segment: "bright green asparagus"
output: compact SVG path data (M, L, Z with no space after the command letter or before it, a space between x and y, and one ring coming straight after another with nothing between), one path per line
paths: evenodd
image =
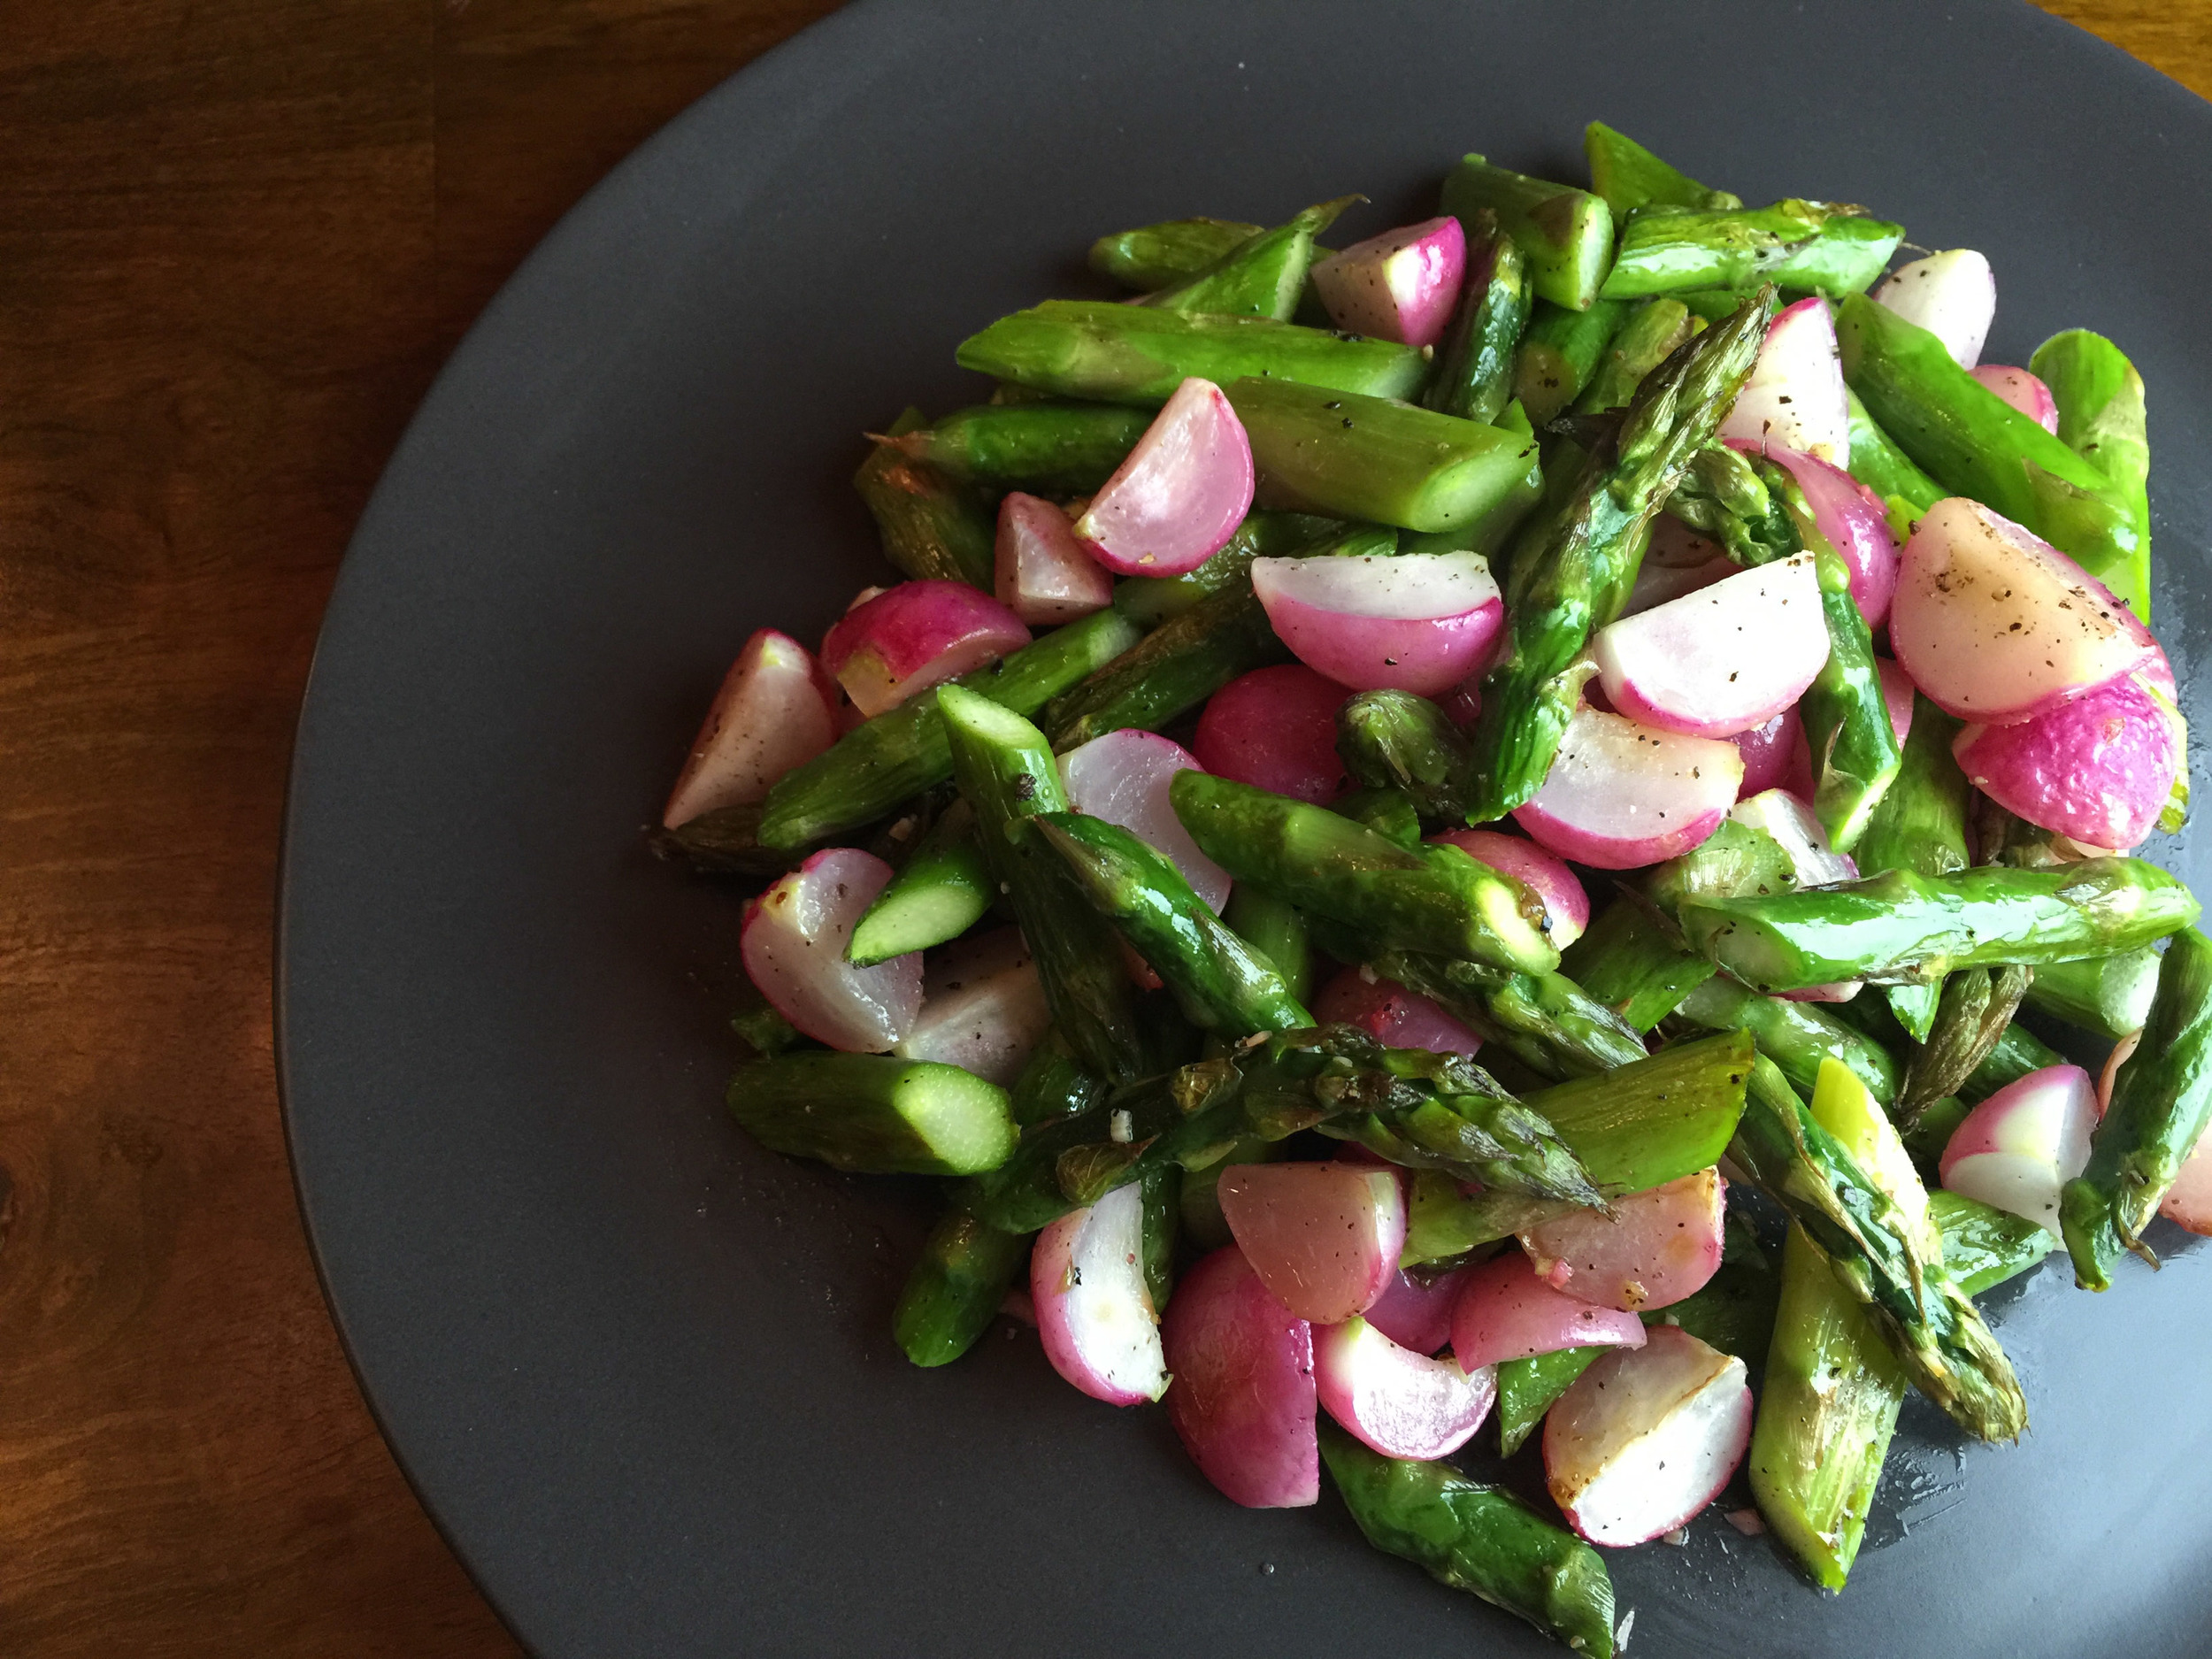
M1361 197L1347 196L1303 210L1285 225L1255 234L1185 279L1147 295L1140 303L1177 313L1264 318L1288 323L1296 311L1315 253L1314 237Z
M894 1308L894 1338L910 1362L921 1367L943 1366L964 1355L989 1325L1029 1254L1030 1238L989 1227L957 1204L949 1208L930 1233Z
M2144 384L2138 371L2111 342L2087 330L2065 331L2045 342L2030 358L2029 370L2047 383L2058 412L2060 440L2102 472L2127 511L2135 531L2135 545L2124 568L2108 571L2104 579L2144 621L2149 620L2151 531L2147 489L2149 466Z
M1611 342L1632 310L1628 302L1601 300L1581 311L1540 301L1536 302L1514 361L1513 392L1536 426L1544 426L1573 403L1589 384Z
M1581 190L1541 180L1489 165L1481 155L1469 154L1447 179L1442 194L1442 211L1459 218L1463 227L1473 229L1483 209L1494 213L1497 225L1516 242L1526 257L1532 289L1537 296L1571 311L1587 311L1595 298L1613 249L1613 216L1601 198Z
M1088 265L1097 274L1147 293L1171 287L1198 273L1266 228L1256 224L1202 217L1163 222L1100 237L1088 252Z
M974 816L964 802L956 802L938 817L911 856L880 892L854 927L846 958L858 966L869 966L912 951L930 949L960 937L988 911L996 888L974 831Z
M1902 227L1868 216L1859 208L1790 198L1760 209L1709 210L1656 205L1641 208L1628 218L1612 267L1599 292L1608 299L1717 288L1747 295L1764 284L1838 296L1857 294L1880 275L1902 236Z
M983 405L956 411L931 425L882 441L909 460L957 480L1001 490L1017 488L1046 495L1082 495L1097 490L1125 457L1150 422L1146 411L1111 404L1043 401L1006 405Z
M1696 333L1691 313L1678 300L1663 296L1640 303L1611 341L1573 407L1583 413L1600 413L1627 406L1644 378Z
M1313 515L1261 511L1249 514L1225 546L1199 566L1177 577L1128 577L1114 584L1114 609L1145 628L1153 628L1181 615L1214 593L1244 585L1255 557L1334 554L1386 555L1397 550L1397 532L1386 526L1347 526L1339 520Z
M1101 664L1080 682L1060 688L1038 718L1058 751L1065 751L1111 731L1129 727L1155 730L1201 704L1231 680L1254 669L1286 661L1289 657L1254 593L1248 576L1241 577L1157 627L1140 643Z
M818 1159L841 1170L861 1172L959 1175L995 1169L1015 1150L1015 1131L1004 1090L956 1066L882 1056L818 1051L794 1051L741 1066L728 1085L727 1105L738 1122L772 1150Z
M938 468L904 455L893 445L879 444L854 475L853 485L876 520L886 558L909 579L963 580L988 591L993 584L995 522L987 501ZM887 430L894 441L926 427L919 410L909 407Z
M2040 967L2027 988L2025 1002L2031 1008L2114 1040L2144 1028L2155 995L2160 971L2160 955L2153 947L2144 949Z
M1437 412L1486 425L1498 423L1512 396L1517 352L1528 323L1532 300L1525 259L1517 243L1498 229L1495 213L1481 209L1467 225L1467 273L1462 296L1420 402Z
M1623 134L1603 123L1593 121L1586 127L1585 147L1594 191L1605 200L1617 221L1625 221L1635 210L1655 204L1706 211L1729 211L1741 208L1741 199L1730 193L1709 189Z

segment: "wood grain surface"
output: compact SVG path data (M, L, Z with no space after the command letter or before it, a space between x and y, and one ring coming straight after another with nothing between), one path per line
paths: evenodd
M480 1656L516 1651L414 1502L363 1407L324 1309L296 1215L273 1087L270 997L272 896L288 743L319 613L351 525L409 413L463 327L561 211L639 140L744 61L833 7L821 0L12 0L0 26L0 1654ZM2065 0L2051 8L2212 95L2212 0Z

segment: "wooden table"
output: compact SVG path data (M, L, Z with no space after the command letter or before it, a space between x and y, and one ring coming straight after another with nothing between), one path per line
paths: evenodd
M0 31L0 1650L12 1655L482 1655L516 1651L399 1479L347 1371L303 1244L274 1094L270 1004L271 898L291 726L325 597L352 523L411 408L465 325L565 207L655 127L833 0L15 0ZM2212 0L2057 0L2052 7L2212 96Z

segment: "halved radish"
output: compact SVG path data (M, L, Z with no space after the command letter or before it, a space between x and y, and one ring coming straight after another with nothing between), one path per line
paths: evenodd
M1739 794L1745 798L1783 786L1792 778L1793 766L1805 745L1801 718L1793 707L1756 728L1736 735L1732 741L1737 747L1744 771Z
M2175 1181L2162 1202L2159 1213L2195 1234L2212 1235L2212 1135L2201 1139L2188 1158L2185 1161Z
M1457 687L1435 700L1455 725L1463 729L1470 727L1479 719L1481 707L1480 687L1482 674L1477 673L1469 677Z
M1993 319L1996 298L1993 277L1986 257L1972 250L1944 250L1898 268L1872 293L1875 301L1910 322L1936 334L1962 368L1975 368Z
M1741 757L1732 742L1662 733L1586 707L1573 716L1543 787L1512 816L1535 841L1563 857L1607 870L1639 867L1691 850L1710 835L1736 798L1743 771Z
M1342 330L1422 348L1437 344L1447 329L1461 290L1466 263L1465 232L1455 217L1443 216L1371 237L1315 263L1309 278L1333 322Z
M1850 573L1852 595L1871 630L1880 630L1886 620L1896 587L1899 548L1889 528L1885 503L1836 464L1771 442L1763 448L1766 457L1788 471L1804 495L1814 517L1814 527L1843 560ZM1738 442L1733 447L1750 449L1759 447Z
M1336 749L1336 711L1351 692L1301 664L1257 669L1232 680L1208 701L1193 737L1192 750L1201 767L1212 773L1310 803L1323 805L1342 793L1346 782L1343 764Z
M1473 1055L1480 1049L1481 1038L1431 999L1387 979L1369 979L1362 968L1346 967L1325 985L1314 1001L1313 1014L1319 1024L1349 1024L1365 1031L1387 1047Z
M2026 721L2003 726L1967 726L1954 739L1953 753L1970 782L1993 800L2032 824L2101 848L2131 849L2149 835L2167 802L2185 759L2185 736L2174 712L2129 674Z
M1529 840L1484 828L1445 831L1430 840L1456 846L1480 863L1519 882L1543 910L1543 931L1553 946L1563 949L1581 935L1588 925L1590 912L1587 894L1567 864L1555 855Z
M1858 870L1853 858L1832 851L1824 827L1806 803L1790 791L1776 788L1740 801L1728 816L1764 833L1776 841L1790 859L1793 880L1797 887L1819 887L1857 879Z
M1976 1106L1955 1130L1939 1157L1939 1176L1944 1187L2059 1232L2060 1194L2064 1185L2085 1169L2098 1110L2096 1085L2085 1071L2069 1064L2035 1071L2001 1089Z
M1575 1211L1527 1230L1521 1239L1539 1276L1551 1276L1556 1263L1571 1269L1560 1288L1578 1300L1632 1313L1670 1306L1701 1289L1718 1268L1722 1256L1724 1186L1716 1170L1708 1168L1661 1187L1613 1200L1613 1217L1596 1210Z
M1170 739L1137 728L1124 728L1104 734L1060 757L1058 764L1071 809L1124 827L1166 856L1217 915L1225 903L1233 883L1228 873L1202 853L1173 812L1167 791L1176 773L1200 767L1194 756Z
M1054 626L1089 615L1112 603L1112 578L1082 549L1066 513L1054 503L1018 491L1008 494L1001 503L995 542L995 594L1022 622L1034 626Z
M1814 557L1803 553L1777 563L1737 572L1692 594L1609 625L1594 635L1592 652L1605 695L1619 713L1647 726L1694 737L1724 738L1757 727L1795 703L1827 661L1829 643Z
M1336 1324L1371 1307L1392 1281L1405 1240L1408 1210L1397 1171L1342 1162L1244 1164L1228 1171L1217 1182L1217 1200L1233 1236L1263 1282L1294 1314L1317 1324Z
M813 657L799 641L774 629L760 629L750 637L719 686L664 810L663 826L672 830L710 810L760 801L784 773L826 751L837 737L833 705Z
M916 951L864 968L850 965L845 955L852 928L894 873L890 864L859 849L833 848L811 855L798 870L784 875L748 907L741 933L741 956L749 976L771 1003L799 1031L835 1048L856 1052L887 1052L914 1026L923 997L922 955Z
M1543 1446L1548 1490L1575 1532L1593 1544L1621 1548L1646 1542L1686 1525L1724 1488L1748 1448L1754 1406L1743 1361L1713 1348L1677 1326L1657 1325L1643 1348L1601 1356L1562 1396L1547 1417Z
M1402 1269L1396 1272L1381 1297L1363 1316L1369 1324L1402 1347L1425 1356L1433 1356L1450 1342L1453 1317L1463 1285L1472 1268L1462 1267L1423 1279Z
M931 580L902 582L851 608L829 631L824 641L823 664L864 715L872 718L924 690L984 665L1030 642L1030 632L1015 612L964 582Z
M1043 1350L1055 1371L1081 1392L1117 1406L1159 1399L1168 1385L1162 1339L1142 1265L1142 1203L1139 1187L1133 1182L1048 1225L1038 1236L1031 1259L1030 1291Z
M1848 454L1848 404L1832 318L1825 300L1814 296L1785 308L1770 325L1748 379L1719 429L1721 438L1769 442L1841 465Z
M1984 365L1971 370L1974 379L2015 410L2035 420L2048 432L2057 433L2060 415L2048 385L2025 369L2009 365Z
M1337 1325L1317 1327L1313 1333L1315 1377L1319 1404L1352 1435L1385 1456L1417 1460L1444 1457L1466 1443L1487 1417L1496 1396L1495 1368L1485 1367L1466 1373L1453 1358L1432 1358L1399 1345L1364 1319L1355 1317Z
M1010 1087L1053 1020L1034 962L1018 927L1008 926L949 945L925 970L923 1001L917 1018L893 1051L902 1056L956 1065L1003 1087Z
M1909 733L1913 715L1916 688L1909 676L1893 659L1877 657L1875 664L1881 684L1882 693L1893 731L1901 748L1906 741Z
M1938 502L1922 516L1903 555L1889 629L1896 659L1929 700L1962 719L1995 725L2025 720L2139 668L2156 650L2147 632L2107 590L2069 558L2021 526L1970 500L1955 496Z
M1570 1295L1537 1274L1527 1257L1510 1251L1470 1269L1453 1319L1451 1341L1457 1363L1469 1371L1508 1359L1525 1358L1575 1347L1643 1345L1647 1329L1637 1316Z
M1160 1332L1171 1381L1164 1397L1171 1422L1194 1463L1224 1495L1246 1507L1298 1507L1315 1503L1318 1492L1318 1453L1311 1328L1272 1295L1235 1245L1207 1255L1179 1279Z
M1502 619L1502 600L1482 555L1463 553L1255 559L1251 572L1254 588L1278 635L1303 663L1340 684L1358 689L1398 688L1429 696L1450 690L1485 664Z
M1227 542L1251 506L1255 477L1248 440L1234 411L1217 386L1195 377L1184 380L1140 440L1073 525L1075 534L1094 559L1118 575L1172 576L1193 570Z

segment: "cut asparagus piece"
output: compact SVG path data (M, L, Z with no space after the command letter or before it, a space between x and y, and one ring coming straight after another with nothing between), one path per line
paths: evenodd
M2144 384L2136 369L2111 342L2087 330L2065 330L2044 342L2030 358L2029 370L2045 382L2057 408L2059 439L2100 469L2127 511L2135 532L2135 544L2124 567L2108 572L2107 584L2146 621L2149 620L2151 531L2147 490L2149 466Z
M1514 394L1536 427L1545 426L1573 403L1588 385L1612 340L1624 324L1632 308L1629 302L1600 300L1585 311L1575 311L1540 301L1534 305L1514 363Z
M1571 310L1587 311L1595 298L1613 248L1613 217L1601 198L1585 191L1538 180L1489 165L1481 155L1469 154L1448 178L1442 192L1442 211L1459 218L1464 228L1475 229L1479 214L1486 208L1526 257L1532 289L1538 296Z
M1049 1031L1033 1051L1010 1092L1010 1109L1016 1124L1023 1129L1073 1117L1099 1104L1105 1098L1106 1084L1081 1064L1070 1043L1056 1029Z
M1824 1060L1842 1062L1881 1102L1895 1101L1901 1089L1901 1069L1887 1050L1835 1018L1822 1005L1762 995L1720 974L1704 979L1680 1002L1678 1015L1692 1025L1711 1030L1744 1030L1750 1033L1761 1052L1774 1061L1794 1086L1811 1089Z
M2114 1040L2143 1028L2155 996L2161 960L2157 950L2147 947L2099 958L2088 958L2039 967L2026 991L2025 1004L2042 1012Z
M1586 129L1585 146L1594 191L1606 201L1617 221L1625 221L1637 209L1656 204L1706 211L1729 211L1741 208L1741 199L1730 193L1708 189L1622 133L1601 122L1591 122Z
M1498 229L1495 214L1483 209L1466 226L1468 265L1462 296L1421 399L1425 408L1484 425L1499 423L1512 396L1516 357L1529 319L1532 299L1525 258L1516 242Z
M1562 971L1595 1000L1618 1011L1627 1024L1639 1032L1650 1032L1717 971L1709 960L1683 947L1676 932L1640 896L1624 892L1563 955Z
M988 503L940 470L879 444L854 475L854 487L876 520L887 560L910 579L962 580L989 592L994 579L995 523ZM894 439L926 426L921 411L910 407L888 429Z
M1261 234L1265 227L1251 223L1200 217L1158 223L1103 236L1093 243L1088 255L1089 267L1099 275L1141 291L1156 291L1191 278L1255 235Z
M1015 1131L1005 1091L956 1066L877 1055L803 1051L749 1063L733 1075L726 1102L737 1121L771 1150L818 1159L839 1169L856 1172L959 1175L995 1169L1015 1150Z
M927 426L884 439L885 444L910 460L955 479L1001 490L1018 488L1045 495L1082 495L1096 491L1118 468L1151 422L1146 411L1113 405L1044 401L1007 405L985 405L959 411Z
M921 1367L943 1366L964 1355L989 1325L1029 1255L1030 1238L989 1227L956 1203L932 1230L894 1308L894 1338L911 1363Z
M1716 211L1649 205L1629 216L1614 263L1599 292L1608 299L1711 289L1748 294L1767 283L1837 296L1859 293L1881 273L1902 237L1902 227L1867 216L1860 208L1788 198L1764 208Z
M1317 964L1304 918L1293 904L1249 886L1233 887L1222 919L1280 975L1289 994L1302 1004L1310 1001L1318 983Z
M1580 413L1601 413L1628 406L1643 380L1696 332L1692 314L1678 300L1662 296L1638 304L1609 345L1574 406Z
M1471 962L1400 950L1371 950L1358 938L1329 940L1325 933L1325 948L1342 959L1366 961L1376 972L1430 997L1486 1039L1506 1048L1539 1077L1556 1080L1597 1074L1644 1057L1642 1037L1609 1007L1596 1002L1563 973L1508 973Z
M1148 294L1140 303L1184 314L1266 318L1287 323L1297 310L1315 252L1314 237L1361 197L1347 196L1303 210L1286 225L1254 234L1184 280Z
M1946 1190L1932 1189L1928 1192L1929 1215L1941 1234L1945 1263L1954 1279L1970 1296L1978 1296L2028 1270L2047 1256L2058 1242L2048 1229L2033 1221Z
M1509 1456L1519 1449L1552 1405L1607 1348L1600 1346L1560 1349L1526 1358L1503 1360L1497 1364L1497 1405L1502 1453Z
M912 951L931 949L960 937L988 911L996 888L974 833L974 816L964 803L956 803L934 821L916 849L855 926L846 956L856 966L869 966Z
M1061 753L1125 726L1155 730L1199 705L1232 680L1254 669L1289 660L1288 655L1244 575L1165 623L1129 649L1103 663L1079 682L1063 687L1045 707L1039 719Z
M1196 568L1177 577L1130 577L1115 583L1114 609L1145 628L1153 628L1185 613L1215 593L1246 586L1255 557L1337 554L1387 555L1398 550L1396 533L1383 527L1361 526L1348 530L1340 521L1312 515L1260 511L1249 515L1225 547Z

